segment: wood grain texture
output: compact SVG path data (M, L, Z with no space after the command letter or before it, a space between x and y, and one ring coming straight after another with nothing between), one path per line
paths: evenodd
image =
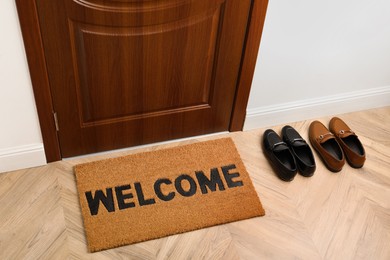
M268 0L255 0L253 3L249 19L250 19L246 37L246 41L243 53L240 76L237 83L237 88L234 106L230 124L229 131L242 131L244 124L246 115L246 111L255 68L258 55L261 38L266 15L267 5L268 7Z
M215 132L242 130L247 102L268 0L217 0L213 1L191 0L142 1L66 0L56 1L38 0L16 0L25 44L46 154L48 162L71 156ZM56 112L59 128L58 133L52 116Z
M42 136L45 149L45 153L47 162L57 161L61 159L61 154L55 123L53 119L53 107L50 87L46 67L45 55L43 49L43 42L42 44L40 29L36 7L34 0L16 0L16 4L18 12L24 43L33 88Z
M279 180L263 155L260 140L265 129L259 129L173 143L74 159L52 163L47 166L0 174L0 259L389 259L390 223L390 107L339 115L358 135L366 149L367 159L363 168L355 169L346 164L340 173L329 172L315 153L317 169L313 177L307 178L297 175L293 181L288 183ZM73 170L73 166L79 163L130 154L142 151L149 151L204 140L217 138L229 135L234 141L266 211L266 216L200 230L91 254L87 253L87 248ZM307 140L309 124L312 120L290 123ZM317 119L327 125L331 117ZM272 127L279 133L283 125Z

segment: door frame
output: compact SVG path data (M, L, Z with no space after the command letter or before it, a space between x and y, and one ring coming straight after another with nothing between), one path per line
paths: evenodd
M62 159L60 147L55 120L55 114L47 71L46 62L38 16L37 8L34 0L15 0L17 8L30 74L37 110L47 162L57 161ZM230 122L229 131L241 131L243 128L246 114L246 110L257 58L268 4L268 0L252 0L252 4L249 17L245 42L243 50L240 70L238 78L232 113Z

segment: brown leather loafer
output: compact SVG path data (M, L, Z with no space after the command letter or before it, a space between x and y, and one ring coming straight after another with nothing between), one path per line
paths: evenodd
M343 151L348 162L352 167L357 168L361 168L364 164L366 157L364 148L357 136L348 126L344 121L337 117L335 117L330 120L329 127L330 131L335 135L338 142L343 150Z
M345 163L345 160L343 152L335 137L320 121L315 121L310 124L309 130L309 139L312 145L318 153L324 162L327 168L333 172L337 172L341 170Z

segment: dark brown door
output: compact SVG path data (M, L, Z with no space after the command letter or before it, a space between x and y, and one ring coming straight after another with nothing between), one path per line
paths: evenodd
M84 0L36 0L37 9L54 109L57 115L59 130L58 134L62 156L66 157L183 137L228 130L232 112L252 0Z

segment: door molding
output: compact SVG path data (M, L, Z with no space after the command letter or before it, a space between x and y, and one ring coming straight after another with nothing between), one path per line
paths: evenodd
M24 43L32 84L38 115L42 136L46 158L47 162L57 161L61 159L60 147L53 115L54 110L52 100L51 91L48 78L41 34L36 6L34 0L16 0L16 4L18 12L21 29L23 37Z
M265 20L268 3L268 0L253 0L252 5L251 14L250 14L247 28L247 32L244 49L243 50L241 68L237 85L229 131L242 131L246 115L246 111L255 68L264 24Z
M35 0L15 0L17 8L30 74L41 130L47 162L57 161L62 159L59 140L57 134L56 125L54 119L54 111L51 92L46 65L46 60L43 48L43 45ZM249 18L245 42L242 55L241 66L236 91L229 129L229 131L242 131L246 115L246 109L258 54L263 27L265 19L268 0L252 0L251 12Z

